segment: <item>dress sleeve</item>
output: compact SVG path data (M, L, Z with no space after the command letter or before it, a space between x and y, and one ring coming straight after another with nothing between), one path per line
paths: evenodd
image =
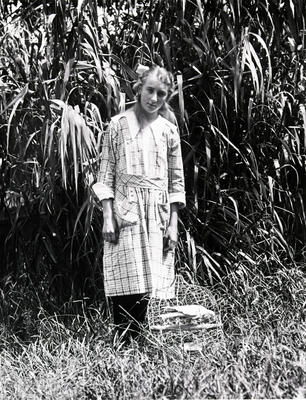
M168 181L169 199L170 203L178 203L180 208L185 207L186 203L185 194L184 175L181 148L180 137L177 128L173 128L170 135L168 153Z
M91 187L99 200L114 198L115 184L116 161L115 154L117 131L116 127L113 121L111 121L103 139L101 158L100 166L97 178L97 182Z

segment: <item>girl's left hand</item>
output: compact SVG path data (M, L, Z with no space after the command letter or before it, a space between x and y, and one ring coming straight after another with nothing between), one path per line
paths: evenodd
M178 238L178 233L177 224L175 225L169 225L165 233L164 238L164 244L163 242L164 251L173 250L174 250L177 244Z

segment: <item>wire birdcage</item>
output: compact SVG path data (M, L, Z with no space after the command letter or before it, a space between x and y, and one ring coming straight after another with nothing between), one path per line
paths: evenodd
M211 291L206 287L196 284L188 283L181 275L177 275L174 285L175 296L170 299L163 299L151 298L149 302L147 315L149 328L153 335L157 335L168 342L182 343L187 347L198 349L205 347L209 344L218 343L223 339L223 334L220 313L218 309L218 305ZM187 310L199 307L204 308L211 311L197 317L191 317L187 315L179 315L183 313L172 313L168 311L176 310L177 305L180 310Z

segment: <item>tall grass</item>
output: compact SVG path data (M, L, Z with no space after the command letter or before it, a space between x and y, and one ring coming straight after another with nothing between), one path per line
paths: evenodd
M188 206L181 216L181 236L178 255L178 267L193 280L201 280L212 284L245 265L266 276L272 276L303 260L305 251L305 113L305 11L302 1L285 1L278 4L265 1L182 1L128 2L120 0L113 2L74 2L49 1L23 6L17 0L1 6L2 20L0 27L1 43L1 217L9 227L3 250L5 266L2 270L3 282L17 281L24 274L37 290L41 301L61 304L88 296L101 295L101 210L95 206L89 184L95 179L101 141L109 118L134 100L132 89L137 63L160 63L173 71L178 79L172 102L180 127L183 148Z

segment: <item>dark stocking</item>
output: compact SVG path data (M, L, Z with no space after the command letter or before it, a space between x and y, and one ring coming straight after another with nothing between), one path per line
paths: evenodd
M147 309L148 304L148 300L144 294L134 294L136 295L115 296L111 297L113 308L114 323L120 337L125 331L125 337L129 339L137 337L139 335L141 327L145 320Z

